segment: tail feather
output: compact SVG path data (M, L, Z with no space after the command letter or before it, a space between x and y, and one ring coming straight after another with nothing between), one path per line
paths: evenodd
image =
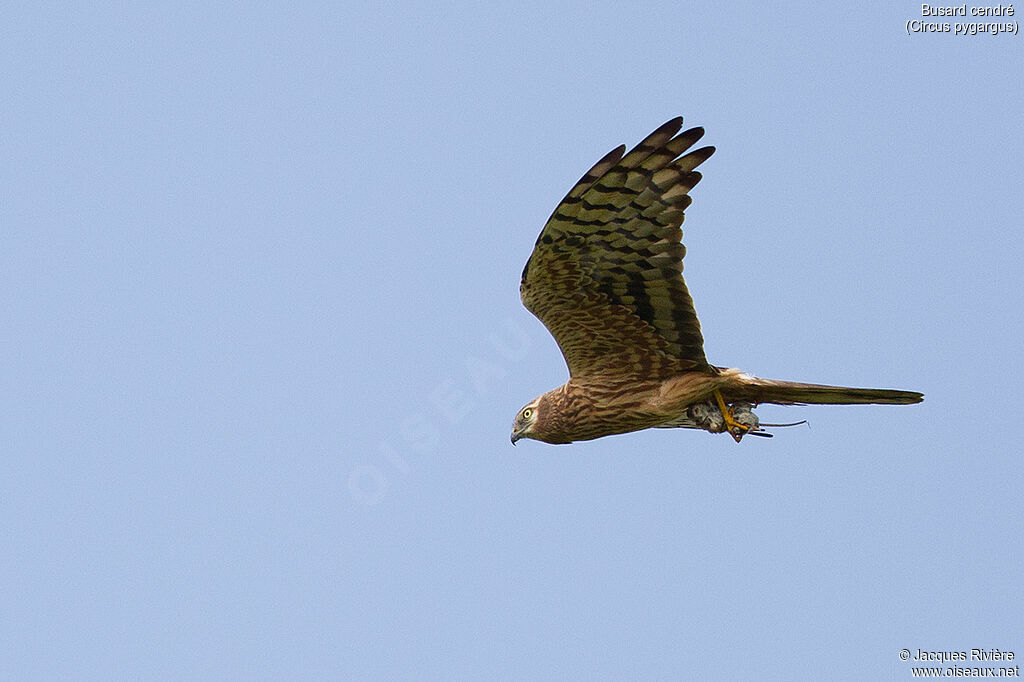
M755 377L743 377L751 381L744 381L744 386L735 388L735 396L733 390L728 390L730 402L738 400L756 403L795 404L914 404L923 401L923 394L917 392L888 389L871 389L835 386L763 379Z

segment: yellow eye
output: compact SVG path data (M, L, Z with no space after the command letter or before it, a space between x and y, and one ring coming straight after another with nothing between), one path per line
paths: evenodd
M528 419L531 417L532 413L532 409L531 408L527 408L522 411L522 416L524 419Z

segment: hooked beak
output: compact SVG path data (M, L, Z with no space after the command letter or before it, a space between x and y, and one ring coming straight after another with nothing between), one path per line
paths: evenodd
M513 446L515 446L517 441L518 440L522 437L519 432L513 432L511 435L510 440Z

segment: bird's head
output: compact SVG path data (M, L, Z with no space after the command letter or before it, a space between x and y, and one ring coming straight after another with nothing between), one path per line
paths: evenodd
M544 396L540 396L519 410L513 422L511 437L511 441L513 445L521 438L530 438L539 439L539 431L533 430L538 423L540 411Z
M572 442L572 439L565 436L565 421L562 406L565 387L559 387L540 396L520 409L513 423L511 441L513 445L521 438L535 439L550 444L564 444Z

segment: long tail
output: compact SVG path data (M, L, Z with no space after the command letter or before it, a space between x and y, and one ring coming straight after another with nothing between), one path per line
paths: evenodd
M823 385L763 379L747 375L743 377L742 386L732 386L724 390L728 403L740 400L754 403L797 404L914 404L923 401L923 394L917 392L887 389L871 389Z

